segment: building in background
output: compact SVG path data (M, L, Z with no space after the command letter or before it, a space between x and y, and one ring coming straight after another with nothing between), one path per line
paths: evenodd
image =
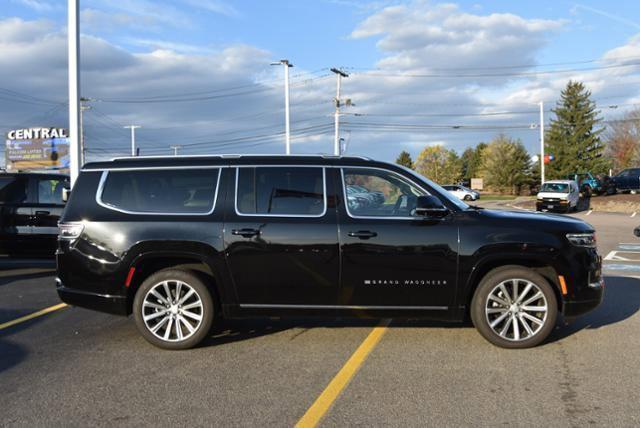
M29 128L12 130L7 133L5 153L5 169L10 172L23 171L33 171L56 170L62 172L68 172L69 164L69 135L68 130L61 128Z

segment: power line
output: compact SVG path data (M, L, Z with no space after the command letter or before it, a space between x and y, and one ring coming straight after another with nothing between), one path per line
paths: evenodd
M453 73L439 74L435 73L429 74L391 73L379 73L375 72L371 73L354 73L354 75L362 77L375 77L408 78L464 78L471 77L475 78L492 77L529 76L533 76L551 74L556 74L577 72L592 71L636 66L640 65L640 62L633 62L635 63L620 64L596 67L590 67L578 69L543 70L539 71L511 73Z

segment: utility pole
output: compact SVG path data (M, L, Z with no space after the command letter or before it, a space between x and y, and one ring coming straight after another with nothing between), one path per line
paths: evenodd
M174 156L178 156L178 150L183 147L180 145L173 145L169 147L174 150Z
M79 50L80 46L79 33L79 0L68 0L68 24L67 28L68 36L68 94L69 116L69 131L70 145L69 149L70 163L70 179L72 188L79 174L81 161L80 138L80 69Z
M135 135L135 129L141 128L141 126L137 125L127 125L129 126L124 126L124 128L130 128L131 132L131 156L134 157L136 156Z
M82 97L80 99L80 109L79 130L80 128L79 136L80 156L81 154L80 165L81 168L86 162L86 149L85 142L83 121L84 111L91 109L91 107L84 104L82 104L91 101L91 99Z
M334 155L340 156L341 152L340 143L339 131L340 111L340 107L341 103L340 99L341 81L342 77L348 77L349 75L343 71L336 68L330 68L331 71L336 74L337 80L335 104L336 108L334 116L335 127L334 144Z
M288 156L291 152L290 147L290 130L289 93L289 68L294 66L286 59L283 59L278 62L271 63L271 65L284 65L285 93L285 152Z
M541 151L540 158L541 185L543 185L545 181L545 166L544 159L545 161L544 146L544 105L543 101L539 101L540 113L540 153Z

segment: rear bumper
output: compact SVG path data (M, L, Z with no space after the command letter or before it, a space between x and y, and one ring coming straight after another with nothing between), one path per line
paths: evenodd
M126 316L129 313L127 300L127 296L110 295L106 295L89 292L82 290L68 288L63 285L60 279L56 279L56 286L58 294L61 300L69 305L81 307L107 313Z

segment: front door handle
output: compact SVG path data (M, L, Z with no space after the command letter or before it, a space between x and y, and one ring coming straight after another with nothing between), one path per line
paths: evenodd
M369 239L377 236L377 232L367 231L358 231L354 232L348 232L348 236L352 237L356 237L360 239Z
M50 215L50 212L48 211L35 211L35 215L38 216L45 216Z
M244 228L242 229L233 229L231 233L233 234L231 235L241 236L247 238L251 238L251 237L260 235L260 230L256 229L248 228Z

